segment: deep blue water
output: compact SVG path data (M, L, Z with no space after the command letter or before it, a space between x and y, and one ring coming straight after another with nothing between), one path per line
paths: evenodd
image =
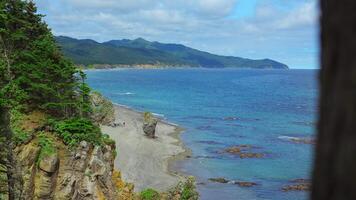
M175 167L184 173L196 176L198 182L204 182L198 185L202 200L214 200L219 199L229 200L242 199L300 200L308 199L308 192L281 192L281 188L292 180L302 178L309 178L312 164L312 155L313 145L301 144L294 144L283 137L312 137L314 133L314 126L316 119L317 85L316 78L317 70L270 70L192 69L146 70L126 69L128 70L88 71L88 82L94 89L99 91L116 103L123 104L141 111L150 111L156 113L163 114L166 119L187 129L181 136L184 142L193 152L192 158L176 163ZM220 153L224 148L241 144L249 144L254 146L253 151L264 153L266 157L259 159L241 159L236 156ZM230 184L210 183L207 178L222 177L232 180L252 181L259 184L255 187L243 188ZM236 120L226 120L225 117L234 117Z

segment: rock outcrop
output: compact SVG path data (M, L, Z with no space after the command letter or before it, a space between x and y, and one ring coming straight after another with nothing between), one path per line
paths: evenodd
M143 131L147 137L151 138L155 138L156 136L155 137L156 126L158 122L157 119L154 118L151 113L147 112L144 113L144 114Z
M107 99L97 92L92 92L90 95L91 100L92 104L92 114L91 116L93 120L99 124L106 125L113 125L115 120L115 110L113 105L112 102Z
M84 141L79 144L75 149L71 150L59 140L55 141L56 152L50 155L44 157L39 160L40 150L36 143L36 137L28 143L17 147L15 151L19 169L22 178L23 186L21 193L22 199L43 199L66 200L70 199L77 200L90 200L105 199L109 200L124 199L134 199L133 185L124 183L121 179L119 172L114 172L114 156L113 151L115 147L107 145L105 146L94 146Z

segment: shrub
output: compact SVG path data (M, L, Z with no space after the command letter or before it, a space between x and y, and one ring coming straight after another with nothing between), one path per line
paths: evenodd
M198 194L196 191L195 181L194 177L188 177L188 180L184 183L183 188L183 189L180 200L197 200L199 195Z
M150 122L153 118L153 117L152 113L148 112L144 112L143 117L144 115L144 122Z
M111 139L109 135L105 134L102 134L101 140L103 144L105 144L111 146L115 146L115 141Z
M66 144L70 146L74 146L78 144L78 143L82 141L86 141L95 145L101 145L102 143L101 136L101 132L98 126L94 125L89 119L81 118L74 118L66 120L55 123L54 128L54 130L63 141Z
M158 192L150 188L149 188L147 189L146 189L140 193L140 199L143 200L159 200L160 196Z
M24 119L24 115L20 112L19 111L14 109L14 110L11 111L11 123L10 127L13 133L13 139L15 143L16 144L20 144L24 142L30 137L30 133L21 127L23 119Z
M41 147L38 159L37 160L38 164L44 157L49 156L55 153L56 153L56 149L52 138L50 138L43 132L39 132L38 136L38 145Z

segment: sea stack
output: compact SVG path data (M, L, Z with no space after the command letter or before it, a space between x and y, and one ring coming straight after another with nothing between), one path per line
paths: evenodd
M144 115L143 127L143 131L147 137L151 138L155 138L155 136L156 126L158 121L153 116L150 112L145 112Z

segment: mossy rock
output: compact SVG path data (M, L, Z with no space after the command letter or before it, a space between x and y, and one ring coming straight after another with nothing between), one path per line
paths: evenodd
M110 101L100 94L101 93L96 92L92 92L90 95L91 100L92 104L92 118L96 123L106 125L111 125L115 120L115 110L114 106L111 101Z

